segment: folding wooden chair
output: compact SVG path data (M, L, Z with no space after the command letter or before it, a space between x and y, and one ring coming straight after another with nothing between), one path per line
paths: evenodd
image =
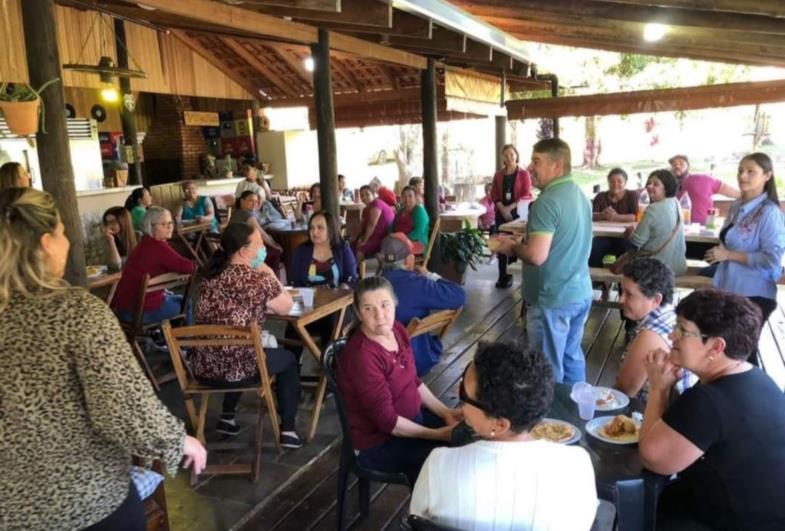
M141 281L132 321L119 320L127 339L156 391L160 391L160 384L170 381L176 376L170 370L161 375L156 376L146 359L136 338L146 335L153 330L161 327L162 322L144 323L144 303L147 294L166 289L170 290L183 289L183 299L179 313L170 320L185 319L190 295L192 278L192 274L166 273L152 278L145 274Z
M454 310L442 310L434 312L423 318L415 318L411 320L406 329L408 335L411 338L427 333L435 333L441 340L462 311L462 307Z
M250 463L216 464L206 466L203 474L250 474L253 483L258 481L261 463L263 417L265 404L268 411L277 448L281 452L279 425L279 420L272 390L273 379L267 371L265 354L262 346L261 335L258 323L254 323L248 327L238 327L222 325L201 325L173 328L168 321L164 321L162 327L168 346L178 383L184 396L187 413L196 437L203 445L208 446L205 436L205 427L209 396L216 394L224 394L230 392L252 392L258 394L260 398L257 411L254 442L254 460ZM255 350L261 383L241 388L216 387L202 384L193 377L183 355L182 348L217 347L226 345L251 347ZM244 445L236 443L210 443L210 449L235 449ZM191 481L193 485L196 480L196 476L192 474ZM197 411L195 400L200 403Z
M441 218L437 218L434 223L429 236L429 241L428 246L424 254L416 256L415 263L418 265L423 265L427 268L429 261L430 263L431 256L435 242L438 236L441 223Z

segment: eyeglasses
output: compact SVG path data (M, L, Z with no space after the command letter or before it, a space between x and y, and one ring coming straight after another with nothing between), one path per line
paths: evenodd
M174 222L172 221L167 221L169 222L164 222L152 223L152 225L157 225L166 227L170 227L174 226Z
M704 341L712 336L707 335L699 332L692 332L684 329L683 324L677 324L673 331L673 335L678 338L693 337L699 337Z
M467 365L461 378L459 388L459 398L462 403L468 404L477 408L484 412L488 413L492 410L490 407L482 403L471 398L467 395L466 390L464 384L466 373L470 365Z

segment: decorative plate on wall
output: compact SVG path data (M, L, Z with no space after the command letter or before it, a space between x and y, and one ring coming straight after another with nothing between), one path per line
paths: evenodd
M94 118L98 123L105 121L107 115L106 111L102 105L96 104L91 109L90 113L92 118Z

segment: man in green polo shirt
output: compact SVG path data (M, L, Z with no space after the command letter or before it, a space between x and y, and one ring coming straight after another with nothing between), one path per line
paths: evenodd
M588 263L592 239L591 204L571 176L571 155L569 146L561 139L546 139L534 144L531 163L528 168L534 185L542 192L530 206L526 238L521 242L511 239L502 242L497 252L507 254L516 254L523 262L522 292L528 307L527 318L528 337L532 345L541 348L553 365L555 381L571 383L585 380L585 360L581 345L584 326L591 304L592 292Z

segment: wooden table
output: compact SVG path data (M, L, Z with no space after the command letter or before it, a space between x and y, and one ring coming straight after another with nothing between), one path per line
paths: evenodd
M485 213L485 209L480 209L464 207L441 212L439 216L441 220L440 229L441 232L457 232L462 229L464 220L467 220L474 229L478 226L479 217Z
M308 239L308 228L306 223L302 222L296 222L293 227L289 221L283 221L268 224L264 227L265 231L269 232L272 236L282 247L283 257L288 279L292 279L292 267L295 250L300 244L305 243Z
M616 445L604 442L588 434L585 429L586 421L579 418L577 404L570 399L571 386L564 384L556 384L554 400L548 417L566 421L579 428L582 433L582 438L577 444L587 451L591 459L595 474L598 497L616 505L619 528L625 530L645 530L654 529L657 496L662 487L667 483L668 479L643 468L638 450L638 445ZM610 411L595 411L595 417L623 414L630 416L633 411L643 413L645 405L637 399L631 399L629 404L625 409Z
M203 243L205 235L212 230L212 220L204 222L195 222L191 223L187 222L177 224L175 228L174 234L185 247L188 252L197 262L200 266L204 266L208 258L204 253L203 248ZM195 238L195 242L191 242L192 238Z
M346 310L353 302L353 290L345 289L316 288L313 307L304 307L301 300L296 300L295 304L289 314L283 316L281 315L268 314L266 319L284 321L291 324L297 332L304 344L316 359L320 363L322 351L305 326L337 312L338 316L331 338L321 338L326 343L339 337L343 326ZM326 388L326 380L323 374L319 376L310 430L306 440L312 440L316 431Z
M103 273L99 275L88 277L87 281L89 290L94 291L102 288L109 287L107 295L105 299L106 303L110 305L115 292L117 284L122 276L122 271L111 273Z
M685 227L685 240L688 242L696 242L714 244L719 244L719 228L711 231L709 231L697 224L693 224ZM634 223L599 221L593 221L593 236L598 237L623 238L625 229L628 225L634 225ZM519 219L499 225L499 231L515 234L525 234L526 228L526 222ZM718 227L722 225L718 222Z

